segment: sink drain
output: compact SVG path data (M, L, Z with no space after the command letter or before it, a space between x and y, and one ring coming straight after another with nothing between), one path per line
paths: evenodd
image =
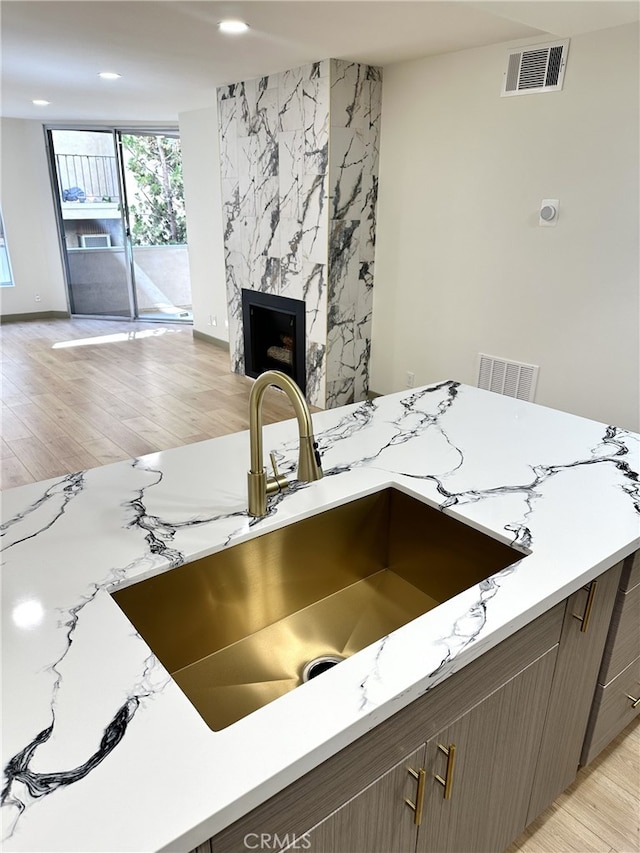
M345 659L335 655L326 655L320 656L308 662L304 667L302 674L302 681L306 682L326 671Z

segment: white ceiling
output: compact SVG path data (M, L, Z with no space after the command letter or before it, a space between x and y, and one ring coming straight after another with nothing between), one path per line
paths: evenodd
M295 0L238 2L227 0L1 0L2 87L1 112L3 116L61 122L176 122L178 113L211 105L217 85L286 70L316 60L332 57L383 66L395 62L523 38L542 42L549 36L569 36L639 20L639 0L496 0L469 2L462 0ZM216 23L224 17L240 17L252 28L245 35L232 37L220 35ZM97 78L98 71L115 70L123 77L111 83ZM30 102L36 97L50 100L49 107L36 107Z

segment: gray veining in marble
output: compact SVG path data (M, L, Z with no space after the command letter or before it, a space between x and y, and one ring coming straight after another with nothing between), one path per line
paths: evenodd
M246 289L305 301L307 396L312 404L329 408L366 399L369 386L378 159L382 82L380 69L342 60L323 60L278 74L218 88L225 257L232 371L245 373L241 290Z
M275 793L253 768L236 761L240 750L259 751L273 778L295 759L299 776L307 757L347 727L354 738L370 728L370 715L402 696L406 703L479 654L479 642L495 645L541 610L553 605L639 544L640 490L640 437L616 426L599 424L450 381L313 416L326 478L315 484L293 482L291 488L270 498L268 517L248 520L243 489L247 448L243 433L7 491L3 496L3 674L7 687L3 715L4 786L1 800L6 850L162 849L216 813L214 833L233 818L223 813L228 793L254 807L253 793L261 787L264 799ZM332 671L333 692L314 695L312 686L278 699L279 705L215 734L199 723L168 674L108 597L114 583L133 582L197 558L203 549L222 548L273 522L286 523L374 488L387 486L390 479L398 486L528 552L526 572L520 560L351 658L352 665ZM294 470L298 438L283 422L264 431L284 474ZM308 353L315 381L324 381L324 345L314 343ZM22 605L40 602L42 623L24 626L15 617ZM175 789L166 779L180 779L184 791L180 810L174 809ZM158 805L153 822L143 819L148 801ZM283 758L282 733L291 739ZM265 719L273 736L265 740Z

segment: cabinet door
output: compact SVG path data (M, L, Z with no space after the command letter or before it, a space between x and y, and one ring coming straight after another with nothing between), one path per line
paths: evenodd
M525 827L531 785L543 727L557 652L555 648L548 652L467 713L426 743L426 767L427 774L423 820L419 829L417 850L422 853L447 853L455 851L486 853L503 851Z
M531 822L571 784L576 776L590 712L622 567L621 563L601 575L598 579L572 595L567 601L557 663L527 822Z
M420 772L424 765L424 747L421 747L301 837L297 839L298 849L305 849L313 853L414 853L418 828L415 821L420 817L405 801L409 800L414 806L418 801L418 782L410 771Z
M581 758L581 764L586 765L596 757L636 716L640 715L640 657L634 661L606 686L598 685L595 695L592 712Z
M601 685L605 686L617 676L633 661L640 655L640 583L628 592L619 591L616 600L602 663L598 680Z

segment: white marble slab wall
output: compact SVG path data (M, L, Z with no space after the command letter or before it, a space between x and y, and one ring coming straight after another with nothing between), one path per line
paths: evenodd
M330 60L330 173L328 302L326 406L330 408L365 399L369 388L369 364L371 337L380 123L381 113L382 78L380 69L341 60Z
M307 397L312 404L325 408L364 398L367 389L380 101L381 82L378 70L334 60L324 60L282 73L218 88L226 277L232 371L244 374L241 292L243 288L304 300L306 308ZM330 103L335 104L338 145L344 147L354 137L346 161L340 147L338 165L329 167L330 135L335 126L330 120ZM351 163L351 153L360 151L360 163ZM329 199L329 174L332 174L333 198ZM329 304L328 283L331 276L332 294Z

